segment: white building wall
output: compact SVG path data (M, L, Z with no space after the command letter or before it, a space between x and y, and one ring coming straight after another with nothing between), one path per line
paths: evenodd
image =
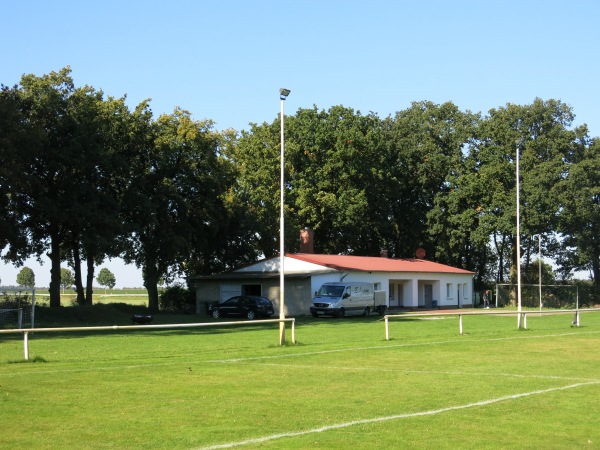
M431 300L437 301L438 307L462 307L466 305L470 306L472 302L473 282L472 274L404 273L376 272L361 272L357 271L322 275L313 275L311 284L313 293L325 282L353 281L370 282L378 285L376 289L385 291L389 307L390 289L390 283L402 285L400 306L406 308L431 307ZM427 283L432 286L431 297L426 305L425 291ZM460 299L459 296L459 285L460 287ZM447 291L449 288L449 296Z

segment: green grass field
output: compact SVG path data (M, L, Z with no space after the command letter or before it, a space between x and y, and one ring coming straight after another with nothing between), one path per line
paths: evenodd
M408 319L390 322L390 341L386 341L383 320L379 317L335 319L298 319L296 327L297 345L278 346L278 324L236 327L61 333L36 333L29 339L30 362L23 362L23 341L21 335L0 335L0 447L15 449L113 448L144 449L266 448L289 449L324 448L381 449L402 448L429 449L551 449L600 448L600 313L584 313L580 327L571 326L571 315L528 316L528 330L517 330L515 316L464 317L464 335L458 335L457 315L434 319ZM207 322L213 319L192 316L188 319Z

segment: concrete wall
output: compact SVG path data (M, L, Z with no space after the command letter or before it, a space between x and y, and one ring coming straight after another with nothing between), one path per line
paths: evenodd
M202 315L207 315L207 305L212 303L222 301L221 296L222 286L226 286L230 287L251 284L261 284L261 295L267 297L273 302L275 309L275 316L279 316L279 310L280 306L279 301L279 278L272 278L253 280L244 277L243 279L214 280L201 281L196 284L196 313ZM286 278L284 288L285 316L305 315L309 314L312 297L310 281L310 277L296 277L292 278Z

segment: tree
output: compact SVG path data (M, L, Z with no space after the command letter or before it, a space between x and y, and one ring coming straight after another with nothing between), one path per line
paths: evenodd
M0 112L7 114L0 119L2 127L0 137L9 144L0 146L3 164L0 170L0 191L11 194L0 197L0 212L4 213L0 222L1 236L10 247L5 259L18 263L29 256L47 254L51 260L50 306L60 306L60 263L66 259L74 269L78 303L92 303L92 287L95 265L106 256L116 256L122 251L117 242L122 242L125 232L120 212L121 196L129 174L128 157L136 137L137 123L125 105L125 98L104 100L103 93L88 86L76 89L70 76L70 67L61 70L43 76L23 75L19 89L3 89L0 98ZM87 261L87 291L84 295L81 273L82 257ZM141 111L147 106L144 101Z
M141 122L143 128L145 115L151 115L147 109L147 102L142 102L136 109L136 113L131 113L125 104L125 98L114 99L110 97L106 100L89 92L78 92L73 101L73 114L79 117L83 136L88 136L82 153L86 155L85 161L78 164L77 175L84 186L73 198L72 208L75 216L69 222L70 231L65 251L71 265L74 269L79 304L92 304L93 284L95 266L108 257L117 257L121 251L120 244L126 234L121 211L123 190L126 185L129 171L129 155L137 144L135 131ZM81 265L83 257L87 267L86 291L84 295L81 277Z
M380 120L374 113L364 116L347 107L335 106L326 111L319 111L316 106L311 109L300 109L295 116L286 116L285 179L285 251L293 251L298 247L298 229L309 226L316 231L315 251L320 252L365 254L380 254L380 225L375 223L381 218L381 204L377 190L380 186L379 156L381 143ZM247 205L249 216L253 218L256 228L258 251L268 257L278 254L280 194L280 140L279 119L270 124L252 125L250 132L243 132L238 145L231 157L239 171L238 180L234 192L240 202Z
M463 148L472 141L477 117L471 114L462 112L451 102L438 105L431 102L414 102L408 110L398 112L388 127L387 134L390 145L387 156L390 169L387 179L391 181L384 186L393 219L394 228L391 246L397 256L414 256L416 248L423 247L432 258L450 263L448 252L440 251L439 243L448 244L447 240L434 232L430 234L431 218L428 223L428 215L434 207L437 198L447 196L455 187L456 181L464 171ZM459 256L455 252L454 257L464 257L462 249Z
M99 272L97 278L98 283L105 288L105 294L106 292L106 288L113 289L116 283L116 279L114 275L110 270L106 268L102 268Z
M289 247L293 249L298 245L298 231L306 226L313 228L318 238L315 243L315 250L319 252L367 255L380 255L387 215L383 209L380 192L382 180L382 145L381 120L373 113L363 116L360 112L340 105L325 111L318 111L316 107L312 109L300 109L295 116L289 117L285 136L290 142L286 145L287 161L286 185L290 189L285 193L290 227L286 226L292 235L287 237Z
M158 311L158 283L161 278L167 279L186 270L192 254L200 255L214 238L219 226L225 191L224 173L218 157L218 135L212 131L212 121L193 121L188 112L176 108L172 115L162 115L152 126L153 132L146 146L140 146L130 162L131 171L128 184L123 199L126 225L131 233L124 255L126 261L135 263L142 268L144 284L148 291L150 311Z
M0 161L3 161L0 165L0 249L9 248L4 260L20 263L26 258L28 242L22 228L22 219L15 207L16 205L14 193L20 191L27 177L26 167L18 157L31 145L36 145L37 134L26 118L28 106L21 96L18 87L9 88L2 85L0 91Z
M241 137L229 151L227 156L234 162L237 172L236 183L232 192L235 199L234 203L245 205L245 216L254 223L256 245L258 253L262 253L268 258L278 254L279 216L279 155L280 129L276 122L271 124L263 123L262 125L252 124L250 131L242 131Z
M60 272L61 274L60 284L62 288L64 293L65 289L70 288L74 285L75 280L72 271L66 268L61 268Z
M597 302L600 297L600 241L597 230L600 229L600 139L587 140L585 132L576 148L570 161L570 168L568 174L562 181L560 185L561 198L560 227L562 238L559 262L564 272L569 273L574 270L585 270L589 272L593 283L593 294Z
M559 201L560 183L568 169L566 162L572 149L575 133L568 129L573 119L572 109L559 101L535 99L534 104L522 106L509 104L502 108L492 109L479 126L478 138L470 148L470 156L473 160L471 172L464 186L473 190L476 200L477 219L484 233L477 233L482 238L486 234L490 237L491 249L494 254L489 260L497 263L497 268L490 269L490 273L496 272L496 282L502 282L506 280L516 262L516 153L518 147L520 154L521 196L521 238L523 248L521 254L525 256L525 266L529 265L531 258L537 248L537 234L545 236L545 254L551 257L556 255L550 254L552 234L556 227L560 205Z
M25 245L12 245L10 260L17 261L31 255L48 254L51 261L50 306L60 306L61 263L65 246L69 247L79 226L80 204L92 184L81 173L99 160L85 150L98 148L90 144L98 134L94 124L96 116L89 108L79 108L81 104L94 104L102 98L102 94L88 87L76 89L70 76L70 68L39 77L32 75L24 75L21 80L20 98L22 106L21 113L33 137L16 141L11 157L15 174L28 174L24 182L14 181L11 193L12 211L19 219L20 236L27 240Z
M202 275L207 275L231 270L242 265L247 265L254 262L261 256L258 233L260 229L257 225L256 215L250 209L245 197L238 195L241 166L235 164L233 156L238 142L238 133L230 129L219 133L219 166L223 173L223 179L225 183L223 189L225 193L222 197L223 209L214 212L218 219L218 226L214 231L213 238L204 242L202 246L193 249L188 266L186 268L187 273Z
M23 267L18 274L16 281L18 285L30 288L35 288L35 276L34 272L31 268L27 267Z

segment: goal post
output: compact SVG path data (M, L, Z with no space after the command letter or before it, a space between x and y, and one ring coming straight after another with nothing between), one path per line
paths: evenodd
M521 305L524 307L545 309L579 309L579 304L578 285L559 285L521 284ZM495 304L497 307L517 305L517 284L496 284L496 297Z
M0 286L0 328L34 328L35 320L35 308L36 304L35 293L35 288L8 286Z

